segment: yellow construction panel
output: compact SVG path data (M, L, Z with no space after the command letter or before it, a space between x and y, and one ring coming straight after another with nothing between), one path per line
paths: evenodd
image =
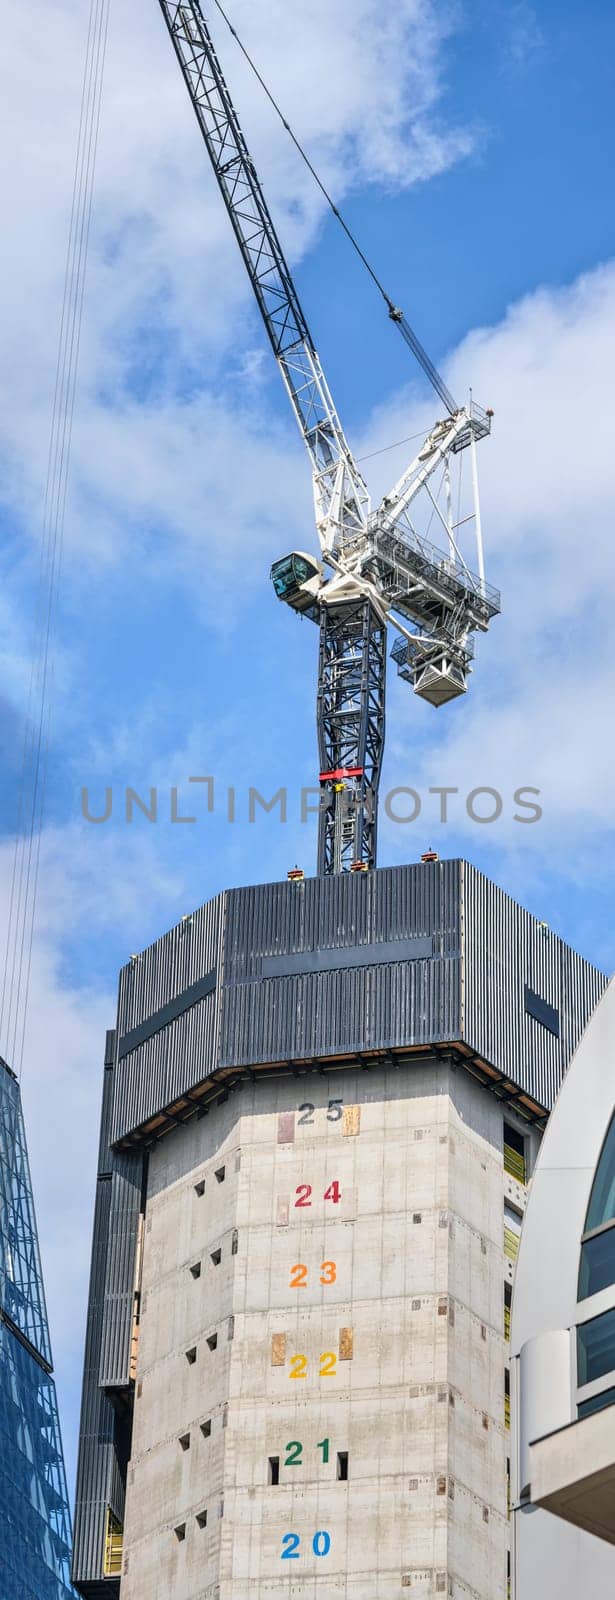
M123 1527L107 1506L105 1534L104 1577L121 1576L122 1566L123 1542Z
M271 1365L277 1367L285 1365L286 1359L286 1333L279 1333L272 1336L271 1347Z
M339 1336L339 1356L340 1360L353 1360L353 1328L341 1328Z
M357 1136L360 1132L360 1127L361 1109L359 1105L346 1105L343 1110L343 1134L346 1136Z

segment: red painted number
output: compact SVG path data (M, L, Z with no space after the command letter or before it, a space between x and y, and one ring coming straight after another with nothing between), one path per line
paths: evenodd
M312 1185L303 1184L298 1186L296 1190L296 1194L295 1207L311 1207Z
M341 1199L341 1193L339 1181L334 1180L325 1192L324 1199L326 1200L330 1200L334 1203L339 1203Z

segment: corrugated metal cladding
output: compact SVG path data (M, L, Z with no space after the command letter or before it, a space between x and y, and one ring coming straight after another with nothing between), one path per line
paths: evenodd
M236 890L229 895L224 948L224 984L219 1061L221 1066L245 1065L439 1041L459 1035L459 863L448 862L427 873L423 866L381 870L375 874L325 878ZM299 958L314 969L298 975L285 973L285 958ZM275 976L275 963L280 962L280 976Z
M208 993L173 1022L118 1059L111 1139L115 1141L169 1104L183 1092L203 1080L216 1064L221 996L222 940L226 895L221 895L195 912L123 968L120 975L117 1033L119 1042L213 971L217 982Z
M100 1383L101 1355L109 1283L117 1282L117 1269L113 1260L116 1237L112 1223L113 1180L116 1170L136 1161L134 1155L125 1156L110 1150L109 1143L114 1085L113 1070L115 1035L111 1032L107 1037L101 1118L99 1166L95 1207L82 1394L74 1526L72 1580L86 1600L97 1600L103 1593L111 1600L119 1595L119 1579L102 1579L107 1506L121 1522L124 1514L124 1464L119 1460L118 1437L118 1416ZM136 1244L136 1230L134 1226L131 1240L126 1233L119 1256L125 1263L132 1254L131 1291L134 1281L134 1252Z
M171 931L121 972L118 1032L123 1042L117 1064L111 1139L118 1142L207 1078L214 1070L466 1039L475 1050L548 1108L572 1049L605 980L474 869L456 860L383 869L373 873L278 883L229 891ZM540 1024L525 1015L525 985L562 1013L561 1039L548 1041ZM193 1004L196 987L208 974L216 989ZM136 1028L147 1034L149 1026L156 1031L122 1055ZM166 1007L175 1006L180 1014L163 1027L156 1024ZM552 975L559 961L558 986Z
M464 1039L481 1057L494 1064L547 1110L552 1105L579 1039L607 983L606 977L469 864L463 862L462 893L464 927L463 956L465 1002ZM530 1013L525 1004L526 987L559 1014L559 1036Z
M217 974L216 990L117 1061L112 1139L120 1140L221 1066L256 1063L440 1039L458 1032L459 862L442 862L434 869L421 864L367 874L287 882L228 891L159 940L121 972L117 1032L121 1040L212 970ZM275 958L309 955L327 951L326 971L263 977ZM400 960L383 960L385 946L399 942ZM410 959L403 941L431 941L416 945L416 956ZM365 965L352 972L357 949L365 953Z
M137 1227L140 1212L143 1175L143 1155L139 1151L125 1155L114 1153L114 1170L112 1175L104 1301L102 1320L99 1380L101 1387L120 1388L129 1386L132 1322L135 1284Z

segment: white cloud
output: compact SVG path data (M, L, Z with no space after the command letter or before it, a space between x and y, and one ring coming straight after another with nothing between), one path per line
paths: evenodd
M112 7L85 316L67 538L67 567L105 562L122 552L124 528L151 554L147 531L155 530L158 561L182 572L203 549L229 565L251 518L266 528L274 514L287 526L303 464L287 466L286 433L271 427L268 387L275 378L272 364L260 360L262 334L253 315L249 288L156 1L137 0L130 7ZM11 0L4 21L0 98L10 134L0 145L0 174L10 226L6 229L0 327L4 357L0 377L0 456L5 464L2 495L36 533L46 457L86 20L77 0L35 0L28 12ZM471 131L449 127L439 113L445 48L453 13L429 0L404 0L384 16L376 0L339 0L291 9L281 0L237 1L232 16L338 198L367 181L400 188L443 170L471 149ZM294 260L313 242L324 204L218 16L213 27L288 251ZM225 540L203 511L219 500L225 507ZM274 513L265 485L281 486Z
M562 873L590 870L598 839L612 831L615 784L615 748L607 733L615 688L615 665L612 648L612 608L615 589L615 457L612 447L612 375L615 359L615 264L610 262L563 289L541 289L511 308L499 327L472 332L449 362L446 376L456 394L463 394L471 380L476 395L495 409L493 436L480 447L482 504L489 577L502 588L503 612L477 647L477 663L467 699L435 714L399 693L389 758L408 771L411 754L417 788L440 782L457 783L464 794L477 783L492 784L510 797L519 783L535 784L542 790L545 815L540 827L522 829L512 822L512 806L500 827L511 848L522 847L556 863ZM399 437L414 421L403 400L377 419L376 440ZM460 812L461 830L470 840L477 832Z

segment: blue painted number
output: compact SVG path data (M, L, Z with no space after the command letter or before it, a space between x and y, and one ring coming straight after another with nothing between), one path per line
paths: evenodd
M328 1555L331 1547L331 1538L327 1531L320 1530L315 1535L313 1541L313 1550L315 1555L319 1557Z
M296 1534L292 1533L288 1533L283 1536L282 1545L281 1559L298 1559L299 1555L300 1537Z
M294 1533L288 1533L283 1536L282 1541L281 1559L299 1559L300 1543L300 1536ZM314 1536L312 1542L312 1549L315 1556L324 1557L329 1554L331 1546L331 1536L326 1530L318 1530Z

